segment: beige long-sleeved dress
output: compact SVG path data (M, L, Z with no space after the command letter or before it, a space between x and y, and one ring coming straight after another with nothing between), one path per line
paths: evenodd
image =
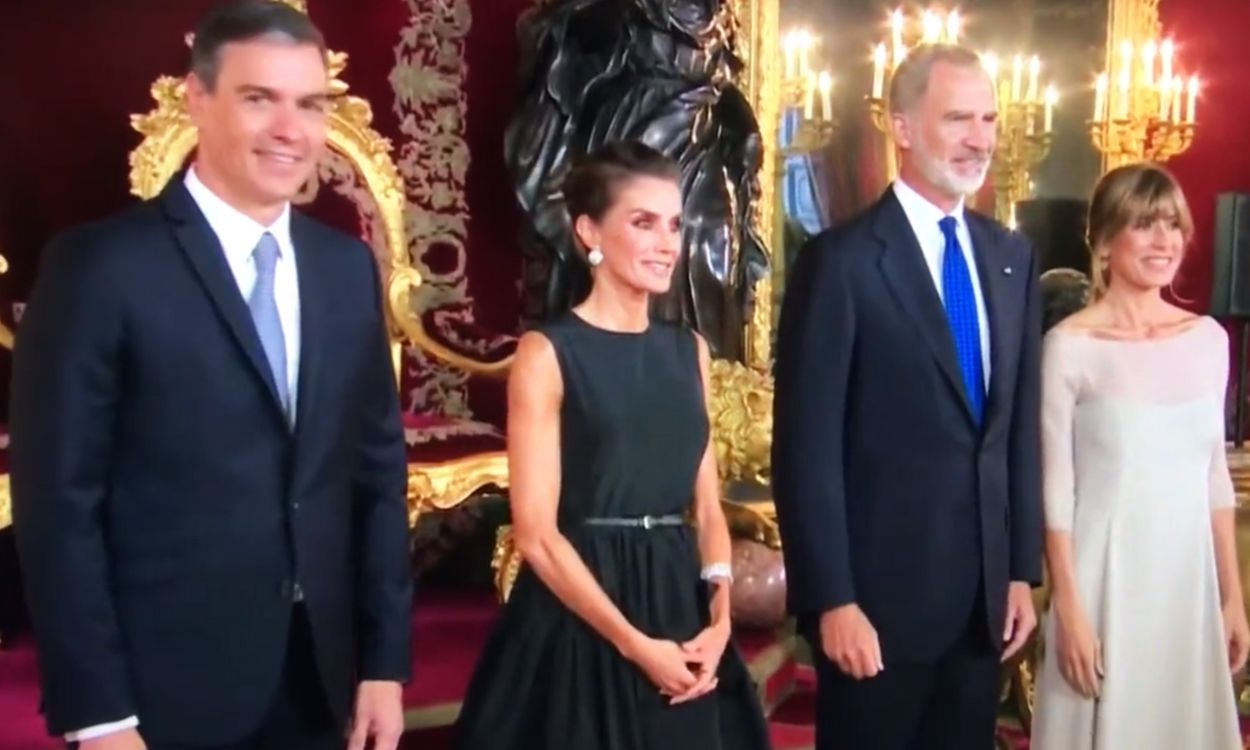
M1084 699L1064 680L1058 668L1053 617L1046 617L1044 654L1033 732L1033 750L1234 750L1241 746L1225 645L1210 514L1235 502L1224 445L1224 402L1228 369L1227 335L1214 320L1206 318L1170 338L1130 341L1104 339L1056 328L1045 337L1043 365L1043 441L1046 524L1049 529L1070 531L1078 590L1095 635L1103 644L1105 675L1099 700Z

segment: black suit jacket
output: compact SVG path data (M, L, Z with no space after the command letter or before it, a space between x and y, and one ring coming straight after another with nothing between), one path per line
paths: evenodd
M934 660L964 632L981 596L992 643L1001 643L1009 580L1040 582L1042 543L1039 453L1039 396L1040 300L1032 254L1024 238L979 215L966 213L990 328L991 374L983 426L975 424L963 387L953 341L937 290L903 210L891 188L876 205L852 222L817 236L804 248L791 272L780 322L776 367L773 465L775 498L784 545L790 608L812 625L818 613L856 601L879 632L885 662Z
M407 679L411 578L406 558L406 463L402 429L374 261L363 243L293 212L291 220L301 306L297 425L288 428L254 325L218 241L179 177L162 195L104 222L68 231L49 246L17 338L11 399L11 469L17 542L39 653L49 730L58 734L136 714L149 741L219 744L234 741L258 726L278 687L297 584L311 620L317 664L331 709L345 722L357 679Z

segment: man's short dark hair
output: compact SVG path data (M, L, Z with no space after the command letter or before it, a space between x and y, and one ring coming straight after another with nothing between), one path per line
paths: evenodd
M209 91L214 90L220 66L221 51L227 44L250 41L263 38L295 45L311 45L317 47L324 59L326 55L326 47L323 35L306 14L285 3L274 0L239 0L217 5L201 22L195 31L191 51L191 70Z

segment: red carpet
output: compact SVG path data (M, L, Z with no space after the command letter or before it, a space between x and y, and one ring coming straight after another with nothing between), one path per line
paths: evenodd
M401 745L402 750L447 750L451 736L450 726L454 721L474 663L499 610L490 592L460 592L423 590L413 618L412 634L416 656L415 679L404 691L407 724L410 729ZM761 701L769 713L773 750L807 750L814 746L815 680L812 668L795 663L792 636L769 632L751 631L735 634L735 640L760 688ZM61 745L46 736L39 708L38 678L32 642L27 638L6 644L0 653L0 750L60 750ZM999 732L1017 750L1028 750L1028 738L1013 725L1005 724ZM1249 728L1243 720L1243 734Z
M406 723L412 730L406 735L405 748L435 750L446 747L450 737L449 726L454 722L477 656L488 635L499 610L492 592L422 591L414 612L412 634L416 659L414 679L404 690ZM29 638L20 638L0 649L0 717L0 750L59 750L61 745L46 736L42 718L38 713L39 689L33 644ZM791 690L795 669L788 640L769 632L754 631L737 634L736 642L761 687L761 698L769 707L782 702ZM778 750L810 746L810 731L782 726L773 733Z

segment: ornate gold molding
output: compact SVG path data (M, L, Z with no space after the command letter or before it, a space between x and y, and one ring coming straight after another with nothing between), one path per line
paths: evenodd
M711 363L708 410L717 462L722 478L728 481L741 480L767 484L771 475L770 466L773 420L773 379L765 373L733 362L716 360Z
M0 475L0 530L5 529L12 525L13 521L12 516L12 502L10 476L6 473Z
M502 525L496 531L496 543L493 551L491 563L497 595L502 603L507 600L514 584L522 563L522 558L515 545L511 525Z
M14 330L0 322L0 347L7 349L12 350L14 346ZM0 255L0 275L6 274L9 269L9 264L5 256Z
M506 452L498 451L435 464L409 463L407 491L409 528L414 527L424 512L452 509L469 498L476 491L489 486L504 488L508 487L508 468Z
M780 0L729 0L738 31L738 54L745 65L739 83L755 111L762 138L763 153L760 174L760 202L755 220L761 237L766 238L766 250L772 260L781 246L778 219L780 215L775 176L777 172L777 142L781 104L780 35L779 26ZM770 366L773 319L772 281L771 273L765 275L756 285L754 310L747 332L747 363L763 370Z

